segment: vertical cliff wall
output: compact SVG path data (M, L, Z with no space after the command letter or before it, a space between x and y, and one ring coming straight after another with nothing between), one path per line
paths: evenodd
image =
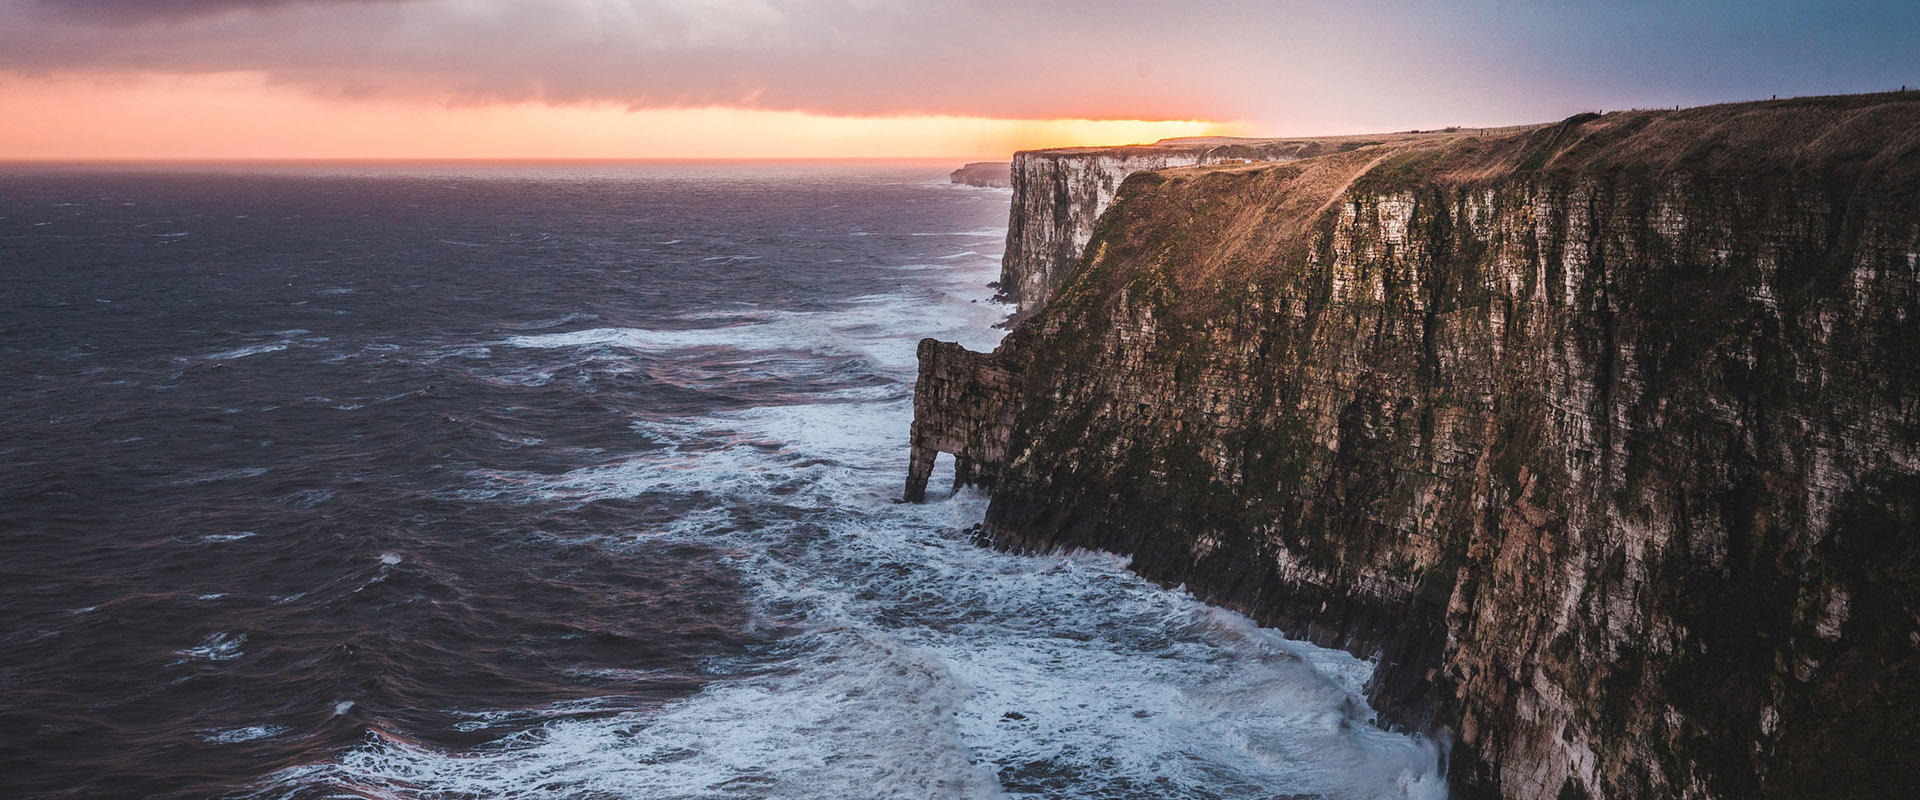
M1134 172L1202 163L1206 149L1116 149L1111 151L1065 150L1020 152L1015 155L1012 168L1014 195L999 290L1001 298L1016 305L1016 318L1036 312L1068 270L1076 264L1100 214L1110 206L1122 181Z
M1015 376L1008 366L990 354L974 353L957 344L924 339L918 345L919 370L915 390L915 415L911 433L909 474L904 498L910 501L922 501L938 454L944 452L956 456L954 486L969 485L991 486L1003 461L1016 407Z
M1381 659L1370 693L1395 722L1450 731L1457 741L1453 778L1460 793L1522 798L1898 796L1920 731L1920 368L1920 100L1909 94L1815 99L1571 119L1557 126L1509 134L1395 141L1281 164L1144 173L1129 179L1044 310L1021 323L993 355L970 355L1009 420L993 493L987 526L1001 544L1024 547L1091 546L1133 555L1133 568L1311 639ZM961 381L915 407L930 420L969 418L938 398L978 395Z
M1451 129L1443 132L1406 132L1382 135L1285 139L1206 137L1170 139L1147 145L1098 148L1067 148L1017 152L1010 174L1014 195L999 287L999 299L1016 304L1015 322L1038 311L1078 262L1101 214L1112 205L1125 178L1135 173L1184 166L1290 161L1365 147L1419 140L1440 140L1481 134L1485 131Z

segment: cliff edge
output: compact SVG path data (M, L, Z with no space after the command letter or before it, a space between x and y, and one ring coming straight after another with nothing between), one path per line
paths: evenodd
M1169 169L1127 177L1081 247L1036 239L1036 250L1070 268L1002 291L1047 291L991 355L924 342L913 441L920 488L936 451L963 454L969 479L992 479L987 531L1004 547L1095 547L1131 555L1133 569L1314 641L1380 659L1369 694L1392 723L1450 733L1456 743L1450 777L1459 795L1524 799L1900 796L1920 726L1920 369L1920 95L1903 92L1581 116L1539 129L1366 139L1269 162ZM1045 192L1017 194L1009 239L1058 211ZM1023 153L1014 179L1046 180L1043 157Z
M1123 181L1133 173L1187 166L1282 162L1391 143L1482 134L1489 131L1452 129L1438 132L1407 132L1375 135L1285 139L1279 138L1193 137L1169 139L1150 144L1034 150L1016 153L1011 168L1011 185L1015 192L997 298L1015 305L1014 322L1038 311L1077 263L1100 215L1112 204Z

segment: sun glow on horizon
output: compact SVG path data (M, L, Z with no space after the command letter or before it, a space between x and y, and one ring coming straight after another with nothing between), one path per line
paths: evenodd
M1247 125L1197 120L1005 119L952 116L839 117L803 112L735 108L631 109L610 105L552 105L537 103L462 105L323 98L292 87L273 85L256 72L198 75L148 75L107 79L79 77L0 78L0 104L10 121L0 125L0 160L506 159L953 158L996 159L1021 149L1144 142L1178 136L1247 135Z

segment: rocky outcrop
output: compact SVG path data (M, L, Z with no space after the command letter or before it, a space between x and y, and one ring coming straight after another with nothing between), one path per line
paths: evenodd
M917 502L923 500L938 452L956 455L954 486L972 485L991 486L1002 462L1013 421L1015 375L993 355L970 352L958 344L925 339L918 346L919 373L915 389L909 472L905 498Z
M1011 165L1007 162L975 162L966 164L950 173L950 183L960 184L984 188L1006 188L1011 185L1010 172Z
M1823 98L1574 118L1552 127L1496 134L1407 138L1284 163L1173 170L1132 176L1043 311L1021 322L992 356L923 343L943 381L916 396L915 446L969 454L974 472L995 477L987 529L1005 547L1096 547L1131 555L1134 569L1309 639L1380 659L1369 694L1391 723L1449 733L1455 743L1451 777L1458 793L1523 799L1900 796L1920 723L1920 370L1920 121L1920 95Z

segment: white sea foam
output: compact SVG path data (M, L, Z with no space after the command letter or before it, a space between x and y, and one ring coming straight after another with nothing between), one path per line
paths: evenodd
M250 345L214 353L203 356L208 360L231 360L261 354L286 350L291 342L281 341L262 344Z
M189 486L231 480L236 480L257 477L265 474L270 470L260 467L220 469L202 471L173 481L175 486ZM228 410L228 414L238 410Z
M927 305L951 303L952 295L922 293L907 295L878 295L854 299L846 309L833 312L761 312L739 316L722 326L685 328L604 327L565 332L517 335L506 338L506 345L527 348L593 348L657 353L705 348L723 348L766 353L799 352L860 356L885 369L911 368L917 361L915 346L920 336L933 335L988 349L994 338L989 326L1005 315L1005 307L986 303L966 303L952 313L947 329L927 329Z
M725 333L733 328L673 330L637 328L595 328L561 333L516 335L508 338L505 342L514 346L535 348L563 348L602 345L638 350L661 350L719 346L737 346L743 344L736 330L734 337ZM756 327L747 325L740 328Z
M247 638L246 634L235 634L222 632L209 635L199 645L175 651L175 655L190 659L201 659L218 662L231 661L243 655L242 648Z
M234 744L274 737L285 733L290 729L282 725L258 725L245 727L205 732L200 735L204 741L217 744Z
M335 495L334 491L326 489L307 489L297 491L277 497L274 501L299 508L312 508L331 501Z
M987 798L999 795L990 769L973 764L951 721L966 692L935 661L882 642L861 642L859 633L845 632L839 649L820 654L820 669L775 679L742 681L714 687L694 702L676 704L657 715L561 720L512 736L496 747L465 755L451 755L396 738L378 738L324 770L326 780L371 791L379 796L473 796L499 798L570 796L645 797ZM322 777L309 770L279 775L282 785L303 783ZM876 681L869 669L893 672Z
M580 321L593 321L601 317L597 314L582 312L571 312L558 317L521 324L513 327L532 330L545 329Z
M918 237L948 237L1005 238L1009 229L1003 228L988 228L966 231L942 232L916 232L908 235Z
M602 546L639 552L679 540L717 549L747 587L762 616L788 632L775 658L654 711L587 715L563 708L476 712L480 726L524 724L520 731L481 748L449 751L378 731L342 758L278 772L263 789L272 796L323 783L355 795L399 798L596 796L685 798L1260 797L1295 794L1349 798L1438 798L1445 794L1434 743L1379 729L1361 693L1372 666L1344 653L1306 645L1133 575L1119 556L1082 552L1026 557L979 547L962 532L985 514L986 497L967 489L925 504L899 504L915 343L924 334L990 349L1004 307L976 302L991 265L956 268L943 284L857 298L834 312L707 315L692 329L616 327L509 337L508 345L615 359L637 351L672 360L676 351L725 347L762 354L756 368L806 368L806 359L775 359L770 354L798 351L856 357L895 382L693 418L642 422L650 447L562 473L480 470L461 498L593 501L666 494L692 506L671 523L602 539Z

